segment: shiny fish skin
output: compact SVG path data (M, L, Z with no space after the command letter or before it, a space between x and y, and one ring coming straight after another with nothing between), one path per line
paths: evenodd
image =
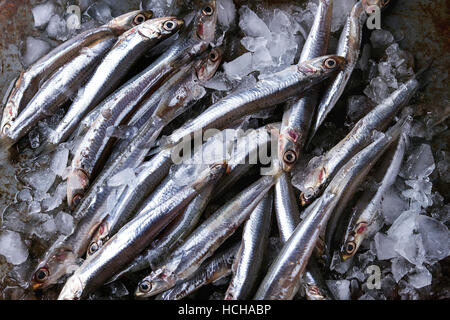
M223 173L225 169L226 165L214 165L204 171L195 182L187 186L172 199L156 209L139 216L132 220L123 227L98 251L87 259L75 272L67 281L58 298L60 300L69 300L80 299L103 284L108 280L117 272L123 268L135 258L154 238L164 227L179 214L180 210L196 196L205 187Z
M92 171L102 165L97 161L102 158L102 154L108 152L109 137L106 137L106 128L112 125L116 126L128 116L134 112L138 104L144 98L145 94L154 90L173 72L205 50L213 38L209 38L210 28L214 31L217 19L216 14L205 17L201 10L192 23L180 36L177 42L141 73L133 78L102 102L102 109L99 116L85 137L87 144L81 144L72 163L72 171L68 177L67 199L70 207L75 196L81 197L88 186ZM210 1L209 5L215 8L215 1Z
M293 190L289 173L284 172L276 184L275 189L274 205L280 236L282 243L286 243L294 231L300 220L300 215L297 202L295 198L294 190ZM300 284L305 288L307 299L314 297L316 299L320 299L320 297L328 297L329 295L326 285L323 285L323 280L319 271L313 269L318 267L314 260L316 260L312 257L306 268L305 274Z
M93 234L108 212L100 210L104 205L111 192L111 188L107 186L105 182L109 172L106 172L96 180L89 192L76 209L73 214L74 218L80 221L73 232L60 242L55 243L41 260L34 272L31 282L31 287L35 289L48 287L55 284L61 277L72 272L73 266L77 264L77 259L83 256L86 251ZM162 152L157 155L146 165L149 175L153 177L157 180L162 179L168 172L171 165L170 156L170 152ZM36 281L38 272L44 270L48 276L41 281ZM116 161L120 163L120 158Z
M194 231L169 257L163 266L149 275L140 282L135 294L139 297L146 297L154 295L171 288L178 282L188 278L195 272L203 261L213 254L222 243L246 220L257 205L277 180L279 172L276 176L265 176L261 178L249 187L240 193L228 203L220 208Z
M367 14L371 6L377 6L382 9L390 2L382 0L361 0L355 4L350 13L345 24L338 43L337 54L345 57L348 62L344 70L340 71L323 95L322 99L319 104L313 125L309 137L310 142L328 114L334 107L344 91L358 60L361 44L363 27L368 16Z
M258 300L264 299L273 300L288 300L294 297L300 286L299 280L303 275L308 262L320 236L324 231L330 218L335 215L339 215L342 208L354 194L371 169L379 158L400 133L403 123L398 123L388 131L388 132L357 154L340 169L320 198L307 208L307 216L296 228L273 263L261 284L254 298Z
M66 41L41 58L20 75L13 90L10 95L4 109L1 125L1 135L5 134L7 129L11 126L17 116L30 101L36 93L43 82L47 80L49 76L65 64L73 59L79 53L81 49L105 37L113 36L117 36L136 25L138 16L149 18L154 14L150 11L137 10L125 14L111 20L108 24L92 29L86 31Z
M275 212L276 216L281 240L283 243L287 241L300 221L300 215L297 202L295 196L293 188L291 182L290 174L285 172L280 176L280 177L275 186L274 198L274 202Z
M251 88L232 93L211 106L198 117L188 122L180 128L174 131L165 141L167 146L172 146L177 144L186 138L191 137L196 131L211 129L222 129L226 127L236 120L244 116L285 101L294 95L298 95L327 78L335 73L345 65L345 61L342 57L334 56L324 56L296 65L288 67L257 82L255 86ZM324 64L329 59L336 61L335 68L329 69Z
M343 238L341 241L340 254L342 260L346 260L355 254L364 239L373 233L375 221L379 215L382 197L386 192L394 183L400 170L407 144L407 136L403 134L398 141L395 152L390 160L390 164L384 172L384 176L381 181L380 185L372 199L368 202L370 203L364 202L364 207L361 207L359 200L355 210L353 210Z
M307 204L313 200L333 177L334 175L345 162L355 154L370 143L373 131L376 130L383 130L389 123L400 109L412 98L419 86L419 82L414 78L401 85L401 86L357 123L346 137L322 156L313 158L309 163L305 171L300 184L301 200L303 205Z
M235 245L224 252L219 253L208 259L202 264L192 277L157 296L155 300L179 300L191 294L203 286L218 280L229 275L231 272L232 263L240 246Z
M70 99L78 89L86 81L102 58L113 45L115 41L115 37L105 37L92 44L88 47L83 48L80 52L79 55L58 70L45 82L37 93L30 101L9 128L3 138L11 144L15 143L26 134L42 119L52 114L54 110Z
M318 89L314 88L306 95L299 99L295 99L289 102L283 115L282 127L280 132L279 145L279 157L283 170L290 171L301 155L301 150L306 142L310 127L314 114L318 98ZM333 0L320 0L319 4L313 24L302 50L299 62L303 62L326 54L331 27Z
M153 36L154 30L159 30L156 32L167 32L170 36L173 32L167 31L165 24L171 21L181 27L184 22L174 17L163 17L149 20L129 30L120 36L116 43L97 68L88 83L82 88L63 119L56 129L52 133L48 140L52 145L56 145L66 140L86 113L99 103L117 87L123 77L137 60L150 47L154 45Z
M241 244L232 267L232 277L224 298L226 300L238 300L249 299L254 291L258 279L258 275L260 271L264 253L266 251L271 224L273 201L273 192L271 189L264 197L256 207L246 222L243 230Z

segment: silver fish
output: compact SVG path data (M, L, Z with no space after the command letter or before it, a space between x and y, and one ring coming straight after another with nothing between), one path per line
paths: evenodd
M191 294L200 288L208 284L228 276L231 272L232 265L239 247L238 245L236 245L220 253L218 253L204 262L202 264L192 277L157 296L155 300L179 300Z
M147 49L155 44L155 34L159 34L163 38L171 35L185 24L183 20L172 17L163 17L149 20L136 27L129 30L120 36L116 43L100 64L90 79L80 91L63 119L57 127L48 138L49 144L56 145L66 140L86 113L100 102L117 87L123 77L138 59L141 56L145 53Z
M195 230L168 258L163 266L143 279L139 284L135 294L139 297L146 297L154 295L171 288L178 282L186 279L192 275L198 268L203 261L213 254L222 243L246 220L257 205L277 180L279 173L274 174L276 175L264 176L234 198L230 202L219 209Z
M208 129L223 129L244 116L285 101L294 95L298 95L340 70L345 64L344 58L337 56L325 56L307 61L298 65L294 65L261 80L253 87L233 93L227 96L211 106L198 117L188 122L180 128L173 132L165 141L166 146L173 146L192 136L196 132L203 132Z
M273 202L273 192L269 191L264 197L251 214L244 226L241 243L232 267L232 277L225 295L225 300L240 300L250 298L254 290L258 279L258 275L261 268L264 252L267 248L268 239L271 225L272 210Z
M106 128L113 126L117 126L134 112L147 93L151 93L171 74L195 56L203 52L214 38L214 34L217 18L215 10L215 0L208 2L206 7L201 8L192 24L179 38L177 42L145 70L133 78L102 102L101 112L93 125L84 138L86 142L80 145L72 162L72 170L68 177L67 199L70 206L74 205L72 200L76 197L82 197L89 184L90 180L94 178L96 172L101 166L101 159L105 159L112 141L106 134Z
M322 196L306 209L306 217L296 228L269 269L256 294L255 299L281 300L292 299L300 287L300 280L320 236L324 231L330 218L334 215L339 215L343 207L353 195L368 173L379 158L400 133L403 123L398 123L374 142L357 154L341 168L324 192Z
M279 158L284 171L290 171L300 156L301 150L306 141L311 123L313 118L318 98L318 90L315 88L302 98L293 100L289 102L283 115L282 127L280 132L279 145ZM331 21L333 4L333 0L320 0L315 18L307 39L302 50L299 62L303 62L326 54L331 27Z
M361 44L363 27L372 7L375 6L382 9L388 5L389 1L381 0L359 0L353 7L348 17L338 43L337 54L345 57L348 62L346 66L335 78L325 92L318 107L315 119L309 137L309 142L313 138L318 129L328 114L334 107L342 94L358 60Z
M100 39L111 36L118 36L129 29L139 24L152 17L153 13L150 11L137 10L122 15L113 19L108 23L100 27L88 30L66 41L62 44L55 48L31 66L19 76L5 106L1 124L1 135L6 134L19 113L30 101L38 91L42 83L46 81L51 74L78 55L81 49L94 43Z
M413 78L402 85L380 104L376 107L357 123L344 139L322 156L311 159L302 175L299 182L301 193L301 201L303 205L310 203L334 176L341 166L359 151L369 144L373 135L374 130L383 130L392 120L396 114L412 97L419 87L419 82Z
M142 215L140 215L128 223L123 227L98 251L87 259L75 272L67 281L58 298L60 300L72 300L79 299L103 284L135 258L155 237L169 223L173 220L188 203L212 181L222 175L227 165L214 165L204 171L196 181L186 187L174 197L163 205Z

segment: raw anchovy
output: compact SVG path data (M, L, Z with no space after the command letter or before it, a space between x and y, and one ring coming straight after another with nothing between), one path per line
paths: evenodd
M248 299L254 291L263 258L264 252L267 248L268 239L271 225L272 210L273 202L273 192L269 191L253 211L244 226L241 243L232 268L232 277L224 298L226 300L237 300Z
M82 88L63 119L56 129L52 133L48 140L52 145L56 145L66 140L86 113L100 102L117 87L123 77L138 59L147 49L155 44L155 33L166 36L170 36L184 24L184 21L173 17L163 17L149 20L136 27L133 28L123 34L111 50L105 57L87 84Z
M318 107L314 123L309 136L309 142L313 138L318 129L330 111L332 110L342 94L358 60L361 44L363 27L371 10L370 8L377 5L381 10L387 5L389 1L381 0L361 0L354 5L348 17L338 43L337 54L345 57L348 63L344 69L336 77L327 89L323 96L321 101Z
M145 11L139 10L127 13L113 19L108 23L100 27L88 30L65 42L52 50L21 74L16 82L15 87L11 93L4 109L1 125L1 134L6 134L19 113L30 101L37 92L42 83L47 80L49 76L65 64L73 59L80 51L84 47L90 46L97 41L103 38L111 36L119 36L120 34L150 18L154 14L150 11Z
M370 145L361 151L342 167L325 190L322 196L306 209L307 216L296 228L271 266L255 295L255 299L284 300L293 298L300 286L300 281L313 250L316 246L319 237L324 231L331 216L340 214L344 203L348 202L373 166L379 158L400 133L403 123L398 123Z
M39 121L52 114L54 110L70 99L78 89L86 81L93 71L95 67L116 41L115 37L109 36L96 41L80 51L79 55L58 70L45 82L37 93L30 101L4 134L3 139L7 141L12 145L31 130Z
M231 272L231 268L239 247L238 245L235 245L224 252L219 253L208 259L204 262L202 264L192 277L157 296L155 300L179 300L191 294L200 288L208 284L228 276Z
M325 56L307 61L298 65L294 65L261 80L253 87L230 94L210 107L198 117L188 122L183 126L171 134L166 140L166 145L172 146L177 144L186 138L191 137L195 132L204 131L211 128L218 129L222 129L244 116L285 101L294 95L298 95L322 81L338 71L345 65L345 61L342 57L336 56ZM329 68L332 63L333 67Z
M375 221L379 215L379 211L381 206L382 197L395 181L400 169L404 156L407 143L407 137L403 134L399 139L395 152L386 171L380 185L372 199L367 204L367 200L361 203L362 200L358 201L354 210L352 210L352 214L345 233L340 250L341 259L345 260L353 256L357 251L360 245L365 238L376 231ZM363 195L361 199L368 200Z
M376 130L380 131L384 129L394 117L399 110L412 98L419 86L419 82L414 78L401 85L401 86L357 123L346 137L324 155L312 159L303 173L300 183L301 195L301 201L303 205L311 202L334 176L341 166L350 158L370 143L373 131Z
M314 114L318 97L318 91L315 87L309 94L300 99L290 101L283 115L282 127L280 132L279 143L279 157L284 171L290 171L293 167L300 155L301 150L305 143ZM303 62L326 54L331 27L333 0L320 0L315 19L302 51L299 62Z
M289 173L284 172L275 186L275 198L274 204L280 238L282 243L286 243L293 233L300 220L300 215L297 203L290 179ZM320 297L324 298L330 296L326 285L323 285L323 280L316 264L313 256L306 267L306 271L301 283L305 291L308 300L314 296L317 300Z
M60 300L70 300L79 299L103 284L119 271L132 261L154 238L160 231L170 223L190 201L210 183L222 175L225 169L226 165L214 165L204 171L196 181L186 187L169 201L155 209L137 217L128 223L105 244L102 248L87 259L75 272L67 281L58 298Z
M206 6L199 12L191 27L183 33L178 41L144 71L129 81L113 94L103 101L100 114L91 128L85 136L86 143L80 145L72 162L72 170L68 177L67 201L72 207L72 200L77 196L81 198L91 179L91 173L95 174L95 170L101 166L99 159L104 159L103 154L107 154L111 140L106 135L106 129L111 126L117 126L134 112L137 106L147 94L153 91L170 75L201 52L205 51L210 41L214 40L214 35L217 18L215 7L215 0L207 2Z
M102 209L111 193L111 188L104 184L102 177L98 177L100 181L96 181L86 196L77 208L73 215L75 219L80 220L72 234L61 241L56 242L48 251L35 270L31 281L31 285L34 289L47 287L55 284L63 276L71 273L78 262L77 260L83 256L86 251L93 234L108 212ZM161 152L152 159L149 163L144 166L145 173L157 183L167 174L171 165L170 156L170 152Z
M264 176L238 195L227 204L220 208L194 231L169 257L161 268L153 272L139 283L138 287L135 294L140 297L146 297L154 295L171 288L178 282L189 278L198 268L203 261L212 255L223 242L246 220L257 205L277 180L279 173L272 176Z

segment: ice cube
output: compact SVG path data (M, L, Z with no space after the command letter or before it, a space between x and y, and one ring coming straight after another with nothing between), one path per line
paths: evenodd
M287 33L291 32L291 28L292 24L289 18L286 14L286 13L279 9L275 9L271 20L268 27L271 32L276 33Z
M395 186L393 186L387 190L383 196L382 201L382 212L386 223L391 224L398 218L401 213L408 209L408 202L403 199L403 198Z
M223 27L228 28L234 21L236 17L236 8L234 3L233 0L217 0L216 5L217 7L218 21Z
M407 185L412 187L412 189L408 189L402 192L403 196L408 199L412 202L412 206L414 206L414 203L417 203L416 207L427 208L433 204L431 193L432 187L432 183L427 180L409 180L405 181Z
M308 37L308 34L314 21L315 16L318 8L317 4L311 1L309 1L306 6L307 7L302 8L298 7L297 13L295 16L297 24L298 24L297 27L305 39Z
M443 224L437 220L433 218L423 215L419 215L416 220L417 230L420 233L423 247L425 251L425 256L428 263L433 263L443 259L450 255L450 251L449 232L448 228Z
M371 80L369 85L364 89L364 93L368 97L374 102L378 104L380 104L383 100L389 96L390 92L387 83L379 76L377 77L376 77Z
M374 238L377 257L380 260L385 260L393 258L397 256L397 252L396 254L394 247L395 243L395 240L390 237L385 235L385 234L378 232L375 236Z
M271 55L269 51L266 47L262 47L253 53L252 58L252 69L255 70L262 70L266 67L271 65L273 61Z
M297 49L297 44L294 37L287 34L272 34L271 41L269 47L269 51L275 62L277 66L285 67L293 63ZM273 71L277 71L281 68L278 68Z
M413 151L410 156L409 156L400 173L401 176L407 179L422 179L427 177L433 172L435 168L435 164L434 159L430 145L426 144L422 144Z
M238 80L252 72L252 53L248 52L240 56L233 61L224 63L223 67L226 75L231 80L233 79Z
M337 300L350 300L350 281L348 280L326 280L326 283L328 287L333 295Z
M50 166L51 170L57 175L61 177L62 177L67 166L67 163L69 154L69 150L65 148L61 148L56 151L53 155Z
M381 29L376 29L372 31L370 39L372 47L377 48L386 48L394 42L394 37L391 32Z
M346 274L346 278L350 280L350 279L354 279L352 278L358 279L359 282L362 283L364 282L366 278L366 274L359 268L357 266L353 266L353 268Z
M345 23L347 18L356 2L356 0L343 0L339 1L335 1L333 4L332 19L331 28L331 32L335 32L342 28Z
M55 224L57 229L61 234L68 235L72 233L74 226L74 220L72 216L62 211L60 212L59 212L55 218Z
M344 261L343 262L338 252L336 250L333 254L332 261L331 260L330 270L334 270L339 273L342 274L346 273L349 269L352 264L353 258L353 257Z
M67 184L66 182L59 184L52 196L46 197L46 198L42 200L41 205L43 211L46 212L50 211L60 206L64 200L66 196Z
M204 87L216 90L223 91L227 91L231 89L232 87L225 75L224 73L220 72L221 73L216 73L216 75L211 79L205 83L204 82Z
M367 114L371 109L371 105L369 104L367 99L366 96L358 95L354 96L350 96L347 101L347 116L349 120L354 122L357 121Z
M108 181L108 185L113 187L117 186L128 185L132 186L135 184L136 180L136 176L134 171L132 168L128 168L121 171L116 174Z
M45 27L51 18L56 12L56 7L53 1L49 0L49 1L43 3L35 6L32 10L32 11L34 22L35 27Z
M19 233L13 231L5 230L0 232L0 255L4 256L8 262L14 265L19 265L23 263L27 260L28 256L28 250L26 246L22 240Z
M63 41L67 40L69 35L68 34L68 30L66 20L65 20L58 15L57 14L52 16L47 26L46 31L50 38Z
M41 170L32 172L29 173L24 176L23 179L27 184L36 190L40 192L47 192L52 185L56 177L56 175L50 168L46 168Z
M23 189L17 193L16 198L18 201L22 201L31 202L33 198L32 197L31 193L29 189Z
M394 89L398 89L398 83L396 78L393 72L395 71L392 68L390 63L386 62L382 62L378 64L378 72L380 76L388 86L389 87Z
M103 1L99 1L92 4L86 11L87 15L96 20L102 24L106 23L112 19L112 15L111 8L104 2Z
M438 208L432 211L431 215L433 218L438 220L443 223L448 223L446 222L450 221L450 204L447 204L441 208Z
M261 18L259 18L257 14L245 5L240 8L239 13L240 16L239 25L245 35L255 37L263 37L270 38L270 30Z
M266 48L267 43L268 41L266 38L262 37L250 37L246 36L248 37L243 37L241 40L241 44L249 51L254 52L260 49L261 48Z
M432 276L430 272L424 267L420 268L415 268L412 272L408 274L408 282L415 288L421 288L431 284L432 278Z
M398 283L406 274L412 270L413 270L414 266L405 259L402 257L398 257L391 260L392 264L391 267L393 276L396 282Z
M43 40L29 36L29 37L26 38L26 45L25 52L22 57L23 62L25 66L29 66L43 56L50 51L50 44L47 42Z
M36 213L41 211L41 206L39 202L40 201L32 201L29 205L28 209L28 213L31 214Z

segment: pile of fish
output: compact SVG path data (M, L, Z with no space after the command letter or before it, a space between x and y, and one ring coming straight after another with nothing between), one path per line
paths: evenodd
M411 142L420 128L428 138L446 130L444 116L421 115L419 106L412 104L423 85L427 68L414 72L414 57L400 48L388 30L373 30L370 43L384 53L379 63L371 60L370 45L362 46L367 19L377 10L386 8L390 1L376 0L344 1L322 0L289 7L290 15L283 9L259 10L260 16L246 5L237 8L233 0L203 0L191 2L156 1L86 29L61 43L23 71L8 93L2 116L0 144L1 163L21 168L8 177L21 186L3 212L0 236L0 256L4 256L3 298L97 299L130 297L165 299L195 298L203 289L222 287L211 298L231 300L250 299L394 299L393 291L414 299L415 290L431 285L433 265L450 255L447 206L442 205L443 197L432 191L430 176L436 168L429 144ZM362 95L349 97L347 123L337 128L327 121L335 112L356 71L370 82ZM443 154L438 170L442 180L448 181L448 152ZM374 267L384 269L376 279L365 273ZM104 2L95 2L85 12L95 13ZM333 45L333 33L341 32Z

